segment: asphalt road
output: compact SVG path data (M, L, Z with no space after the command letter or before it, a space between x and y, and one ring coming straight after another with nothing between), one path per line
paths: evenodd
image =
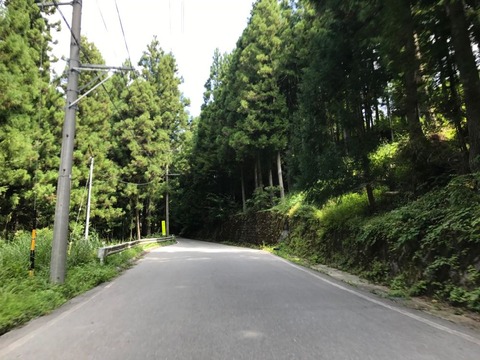
M52 314L33 321L26 326L0 337L0 359L103 359L276 359L377 359L381 360L448 359L480 359L480 334L414 311L399 307L393 303L362 292L317 273L289 263L265 252L181 239L179 244L155 250L147 255L134 267L112 282L99 287L76 299Z

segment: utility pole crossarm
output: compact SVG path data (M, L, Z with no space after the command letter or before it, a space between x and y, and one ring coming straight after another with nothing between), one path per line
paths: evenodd
M69 107L70 108L77 104L77 103L93 91L104 83L108 80L113 76L113 74L108 76L107 77L93 87L85 93L79 97L73 102L68 105Z
M53 2L49 3L38 1L37 0L36 5L39 7L49 7L54 6L69 5L73 5L73 2Z
M110 66L106 65L90 64L84 64L74 69L78 71L102 71L100 70L107 71L113 70L124 71L132 71L136 70L132 67L126 67Z
M101 65L95 65L90 64L86 65L81 65L77 67L71 69L78 72L83 71L104 71L106 72L111 70L122 71L134 71L134 68L126 67L120 67ZM105 78L76 99L75 101L69 104L69 108L72 107L89 94L100 86L101 86L114 75L111 73Z

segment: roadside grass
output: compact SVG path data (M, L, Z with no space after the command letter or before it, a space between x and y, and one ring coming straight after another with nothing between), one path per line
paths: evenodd
M35 318L49 313L74 297L87 291L104 282L111 280L124 270L132 265L134 259L138 258L145 250L160 246L158 244L147 244L143 246L137 246L108 257L104 265L101 265L96 256L98 247L104 246L98 238L93 237L88 241L81 240L73 241L69 248L67 263L68 268L65 283L61 285L52 285L49 280L49 271L52 234L51 230L40 230L37 235L36 258L36 267L34 277L28 276L30 241L30 233L19 233L12 242L0 241L0 335ZM171 241L160 244L165 247L175 242Z
M277 244L279 245L262 245L261 249L270 253L276 255L293 263L306 267L310 267L313 263L307 259L297 256L293 254L281 244Z
M480 270L478 266L480 255L480 193L478 189L480 173L452 177L448 183L407 202L401 199L392 200L383 187L375 190L377 212L370 213L366 192L350 193L329 200L322 207L316 207L306 200L303 194L294 194L272 210L287 219L289 234L275 249L275 254L301 264L295 257L312 264L323 264L361 277L373 283L389 287L389 296L404 299L425 297L437 302L444 302L465 310L480 313Z

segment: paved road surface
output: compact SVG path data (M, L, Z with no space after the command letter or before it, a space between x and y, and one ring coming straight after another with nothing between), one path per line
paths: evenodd
M103 360L114 359L273 359L347 359L412 360L417 359L480 360L480 334L453 325L404 308L356 290L322 275L289 263L274 256L260 251L230 247L181 239L178 245L157 249L149 254L134 267L112 282L81 296L52 314L34 321L25 327L0 337L0 359L99 359Z

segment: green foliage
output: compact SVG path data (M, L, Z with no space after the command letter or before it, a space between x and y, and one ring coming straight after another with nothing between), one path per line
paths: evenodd
M78 103L75 146L72 171L71 210L80 218L85 218L86 189L89 173L90 157L95 159L90 219L91 229L108 238L129 236L131 223L137 216L145 234L158 228L158 222L152 220L163 212L164 177L166 166L175 161L180 172L188 166L181 151L191 135L185 109L188 103L179 90L181 82L173 55L165 53L154 38L140 62L140 74L116 75L102 86L95 89ZM0 18L0 133L0 222L3 238L13 237L16 231L30 229L34 222L40 227L52 226L55 203L55 187L58 175L62 123L64 115L64 96L67 71L58 76L50 71L51 29L59 26L48 23L49 8L40 10L33 0L14 0L3 3ZM81 38L81 63L104 64L103 57L95 45ZM104 76L93 72L82 72L78 82L82 92L91 89ZM126 186L126 182L152 184L139 190L134 185Z
M154 38L145 51L139 63L141 67L140 74L135 74L130 84L124 84L116 79L123 88L119 89L120 112L115 115L115 124L113 128L115 146L112 150L114 162L119 166L117 195L116 200L122 205L123 211L127 214L128 230L133 230L131 225L136 223L136 233L146 235L158 230L160 226L158 219L164 218L164 195L166 191L171 192L172 181L167 188L166 177L168 166L171 172L181 171L186 162L182 160L182 154L173 156L173 152L181 152L188 135L187 115L184 108L189 104L179 90L181 80L177 72L177 65L173 55L164 52L158 40Z
M142 246L135 247L109 257L106 265L101 265L97 258L97 249L104 245L98 240L94 239L90 241L78 240L70 244L67 261L68 270L65 283L61 285L52 285L49 281L49 271L52 231L46 229L38 231L35 264L35 273L33 277L28 277L30 244L30 235L23 232L17 234L11 242L0 241L0 334L28 321L33 318L50 312L73 297L115 277L121 270L130 266L131 260L139 255L143 250Z
M385 283L388 278L389 272L389 268L388 264L384 263L384 262L376 260L372 262L371 266L369 266L368 270L366 270L361 273L365 278L377 283Z
M51 130L49 126L57 110L55 101L51 101L57 91L49 86L49 57L50 25L33 0L14 0L5 3L3 12L0 17L0 80L0 171L2 175L0 182L0 221L3 237L8 237L18 229L30 225L30 220L33 216L32 204L35 197L40 196L45 203L42 210L48 210L49 201L45 199L51 195L49 167L39 158L52 155L50 149L56 149L55 141L51 140Z
M251 212L259 211L265 209L274 207L279 201L279 188L272 186L273 187L258 188L256 189L249 200L247 200L247 207L248 211L253 211Z
M382 144L373 152L369 154L370 161L372 165L372 171L377 178L382 181L389 186L392 187L399 181L395 181L400 177L398 173L406 170L401 168L399 169L399 165L397 159L399 147L399 142L395 142L393 143L386 143ZM400 166L406 166L402 163Z
M286 196L285 199L271 209L280 213L287 214L291 217L305 202L306 194L302 192L296 193L291 193Z
M309 200L321 207L330 199L363 188L387 187L391 197L368 197L370 212L395 208L438 186L446 185L451 175L465 173L467 169L467 152L475 147L474 136L466 137L467 131L463 95L452 38L452 21L443 3L379 1L284 1L260 0L254 4L249 22L232 53L227 55L214 54L210 78L206 83L205 101L195 134L191 162L199 165L190 176L199 180L192 182L191 192L203 194L227 194L236 200L238 209L245 196L251 210L268 208L272 204L256 188L262 188L271 169L274 150L280 150L288 179L288 190L306 192ZM476 29L478 24L471 4L465 4L469 28ZM218 186L204 185L218 174L227 185ZM196 177L200 169L211 173ZM480 102L477 94L474 101Z
M166 192L172 197L172 226L190 234L214 227L236 213L271 209L288 216L291 230L285 245L296 254L355 269L379 281L397 280L399 292L434 294L456 303L476 307L478 277L469 269L479 263L478 175L460 176L478 167L478 115L480 103L478 65L471 58L480 38L478 8L474 1L427 2L415 1L293 1L259 0L254 3L248 23L231 54L214 53L210 75L205 85L204 104L199 118L189 122L185 108L189 102L180 91L181 80L173 54L166 53L154 37L139 61L139 71L115 76L79 103L72 183L71 209L81 220L85 215L86 189L90 156L96 158L91 216L92 240L89 244L80 241L81 225L74 225L69 262L73 268L90 264L90 245L98 242L95 233L105 238L124 238L158 231L164 217ZM54 27L33 0L2 1L0 19L0 226L8 244L0 244L0 275L16 276L24 271L29 235L17 232L30 229L34 218L40 228L52 225L63 113L66 74L50 79L50 32ZM82 38L82 62L104 63L95 45ZM38 271L49 262L48 243L40 231L38 246ZM96 75L82 72L80 86L88 86ZM284 190L301 193L279 199ZM166 178L167 170L182 176ZM18 259L7 265L6 258ZM463 20L465 30L458 31Z
M368 213L368 202L366 193L350 193L331 200L319 211L318 215L322 225L327 228L340 228L349 222L355 221L356 218L364 218Z
M391 280L388 285L389 287L389 294L390 296L399 297L406 297L408 296L407 291L407 280L405 274L401 274L391 279ZM386 270L388 274L388 269L386 269Z
M281 245L282 251L306 259L310 262L322 262L359 274L373 281L390 285L392 296L411 296L428 295L475 311L479 311L480 272L477 267L480 260L479 244L480 234L480 195L478 188L480 174L453 177L447 185L431 191L415 200L394 210L372 215L368 210L368 202L365 194L352 193L331 200L321 208L317 208L306 202L304 194L288 197L286 202L273 209L288 218L289 235ZM375 190L375 198L382 199L384 189Z

